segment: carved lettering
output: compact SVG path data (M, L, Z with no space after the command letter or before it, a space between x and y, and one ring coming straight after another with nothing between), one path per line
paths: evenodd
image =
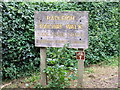
M52 26L51 24L51 29L61 29L62 28L62 24L53 24Z
M82 25L80 23L78 26L78 29L82 29Z
M48 24L40 24L40 28L46 29L50 29L50 26L52 25Z
M49 20L74 20L76 18L74 16L70 16L66 15L68 16L46 16L46 19Z
M74 24L69 24L65 25L66 27L66 29L76 29L76 25Z

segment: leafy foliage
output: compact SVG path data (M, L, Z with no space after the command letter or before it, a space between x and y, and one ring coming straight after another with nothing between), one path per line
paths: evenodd
M48 51L48 55L51 55L47 57L51 57L52 58L48 58L47 61L47 65L48 65L46 69L43 71L47 74L48 78L48 82L49 80L47 87L52 88L64 88L70 85L70 82L69 81L73 79L75 76L73 75L69 75L67 74L71 71L74 71L75 69L75 67L74 67L77 60L73 59L72 61L72 57L70 57L74 55L74 51L73 50L69 50L67 49L67 45L66 45L62 48L49 48ZM51 53L49 49L54 50L54 53Z
M118 56L118 44L119 40L116 38L120 38L118 36L118 22L119 18L118 15L118 11L119 3L108 3L102 2L98 3L82 2L72 3L60 2L56 3L50 2L49 3L43 2L36 2L32 3L28 2L2 2L2 14L3 20L2 18L3 26L2 30L3 36L2 35L3 59L3 77L4 79L9 78L16 78L25 75L30 75L30 72L39 70L39 64L40 66L39 59L39 48L34 47L34 11L89 11L89 25L88 29L89 39L89 47L86 51L85 49L86 54L86 58L85 63L87 65L96 63L107 59L112 56ZM74 49L62 48L47 48L47 63L50 67L48 69L52 68L52 69L58 66L64 65L66 68L65 70L69 69L73 69L72 67L76 66L76 62L77 62L75 59L74 54L76 50ZM63 70L62 72L63 69L58 68L56 69L60 70L62 75L64 75ZM47 69L46 73L53 75L53 74L49 72L47 71L52 71ZM58 73L54 74L57 75L61 75Z

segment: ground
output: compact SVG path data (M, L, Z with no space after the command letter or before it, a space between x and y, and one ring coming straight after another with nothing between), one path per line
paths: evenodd
M83 78L83 88L118 88L118 66L98 66L94 65L96 66L90 66L92 67L85 68ZM35 89L34 85L37 84L35 83L36 81L34 80L39 79L39 75L38 78L36 74L35 76L34 76L31 78L25 78L14 80L13 81L8 83L9 82L5 83L7 82L3 82L2 88L29 88L34 87ZM77 80L74 80L70 82L71 84L69 88L76 88L77 86ZM32 81L32 83L29 83L29 81ZM40 82L36 82L38 83Z
M116 66L117 67L113 66L108 66L110 67L106 66L103 67L99 66L93 66L87 69L92 71L85 72L83 78L84 78L83 81L83 88L118 88L118 67ZM71 81L71 88L76 88L75 83L78 81L75 80L73 81Z

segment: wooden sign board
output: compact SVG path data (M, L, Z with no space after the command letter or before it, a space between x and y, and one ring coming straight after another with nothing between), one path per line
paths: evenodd
M38 47L62 47L66 44L70 45L67 47L72 48L84 48L84 49L88 48L88 12L86 11L35 11L34 16L35 32L35 46Z

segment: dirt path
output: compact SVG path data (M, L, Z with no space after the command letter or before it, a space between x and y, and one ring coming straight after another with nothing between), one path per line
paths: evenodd
M103 66L105 67L101 66L91 66L93 67L85 68L84 72L85 70L83 77L83 88L118 88L118 67L116 66ZM19 88L17 87L22 88L28 88L24 86L26 85L25 84L24 80L26 79L20 80L16 79L18 80L12 81L12 85L11 82L9 86L9 83L5 84L5 83L3 84L4 88ZM78 88L76 87L77 85L77 80L73 80L75 81L71 81L70 89L71 88Z
M115 67L107 67L109 66L105 67L95 66L90 68L92 69L90 70L94 71L90 73L91 72L85 72L84 75L83 84L83 88L118 88L118 67L117 66ZM71 82L72 86L71 84L71 88L76 88L75 83L78 81L76 80L75 80Z

